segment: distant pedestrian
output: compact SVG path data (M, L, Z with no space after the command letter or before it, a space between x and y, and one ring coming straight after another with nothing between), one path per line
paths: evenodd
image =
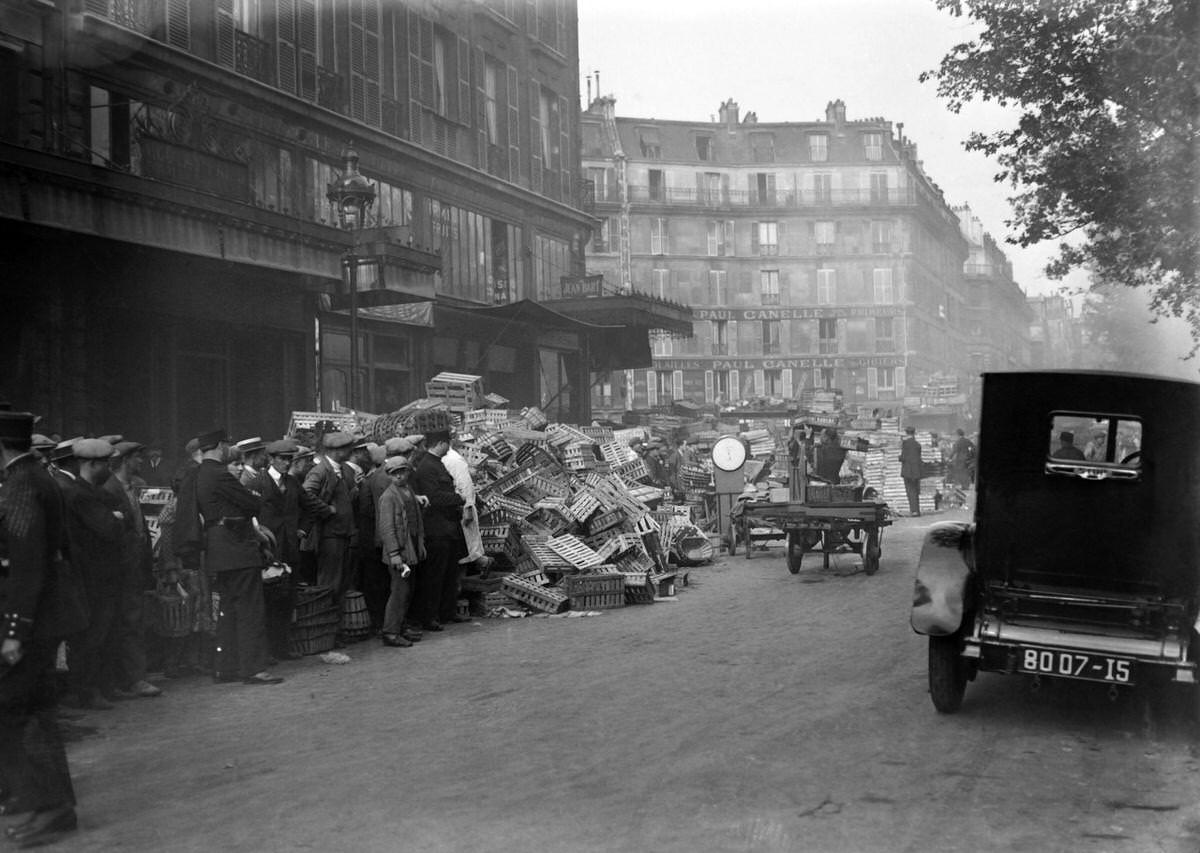
M920 445L915 437L915 429L908 426L905 430L906 435L901 444L900 460L901 464L901 476L904 483L911 516L920 516L920 482L922 471L922 457Z
M956 429L956 437L951 448L949 459L949 479L952 485L967 489L973 481L975 460L975 445L965 436L964 429Z

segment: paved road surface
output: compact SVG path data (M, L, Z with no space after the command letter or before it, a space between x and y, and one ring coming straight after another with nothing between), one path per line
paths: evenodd
M906 625L913 571L925 519L903 519L886 532L881 572L870 578L856 571L857 558L840 556L832 572L787 573L779 544L749 562L740 555L695 570L677 602L627 608L592 618L489 620L455 627L410 649L385 649L373 642L350 646L351 664L328 666L313 658L280 669L289 681L276 687L215 686L198 679L166 683L167 696L69 718L74 727L99 727L69 748L80 796L82 832L62 850L189 851L651 851L658 853L709 851L1171 851L1200 851L1200 767L1178 695L1130 695L1111 702L1101 686L1069 684L1032 692L1024 679L986 674L969 687L962 713L939 717L925 694L925 644Z

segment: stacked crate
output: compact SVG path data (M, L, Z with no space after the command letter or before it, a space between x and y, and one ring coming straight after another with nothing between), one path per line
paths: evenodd
M481 376L444 372L436 375L426 383L426 393L428 398L441 401L451 412L462 413L481 407L484 395Z

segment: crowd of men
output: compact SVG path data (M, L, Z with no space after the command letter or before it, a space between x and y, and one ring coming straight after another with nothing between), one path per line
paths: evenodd
M34 416L0 404L0 449L4 463L0 505L0 815L29 814L5 832L19 846L42 845L76 829L75 798L55 716L57 703L90 710L112 710L115 701L157 697L163 690L146 679L152 663L170 677L190 671L209 672L215 681L268 686L282 681L270 667L295 656L289 637L299 584L329 588L337 606L351 589L362 591L373 630L387 647L408 647L451 623L469 621L458 609L461 577L469 564L483 562L469 469L447 430L371 443L344 432L326 433L312 450L290 439L233 441L220 429L188 441L185 463L171 474L164 469L161 451L117 435L66 439L33 433ZM159 659L147 661L147 639L154 617L152 591L172 593L188 605L169 639L153 644ZM171 490L151 535L140 497L147 486ZM65 651L66 679L57 672Z

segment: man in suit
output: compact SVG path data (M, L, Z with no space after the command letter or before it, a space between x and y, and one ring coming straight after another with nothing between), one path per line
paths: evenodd
M349 433L335 432L326 435L323 440L325 452L308 473L304 482L304 489L314 498L318 516L311 534L315 540L318 585L331 588L338 606L348 588L349 546L355 531L354 509L353 504L356 486L354 471L347 465L354 439Z
M197 437L202 459L196 474L196 504L199 514L204 520L206 567L216 578L215 584L220 596L220 610L217 629L217 664L214 681L240 680L251 685L277 684L283 680L268 673L262 576L263 559L252 523L260 508L260 499L240 484L227 468L230 446L223 429Z
M266 444L260 436L241 440L234 445L234 450L241 456L243 467L239 477L241 484L248 487L266 470L268 455L266 449Z
M51 843L76 829L75 797L64 747L57 726L53 677L57 646L64 638L85 629L88 617L81 579L62 558L66 545L61 494L40 461L29 452L34 415L0 410L0 459L4 466L4 483L0 490L0 538L7 568L0 570L0 785L7 793L2 805L6 814L31 813L26 821L7 828L8 838L22 848Z
M290 618L295 605L295 576L300 560L300 527L303 520L317 513L315 501L289 472L299 449L298 445L290 439L283 439L266 445L268 465L247 487L262 500L259 518L260 525L270 531L275 541L275 557L292 568L292 573L276 581L265 590L267 639L271 655L280 660L294 659L300 656L291 652L289 644Z
M138 489L142 444L124 440L116 445L110 464L112 472L103 487L121 507L123 532L121 548L121 577L114 628L106 654L113 668L115 686L111 692L118 699L149 698L161 695L161 689L146 680L145 619L145 591L153 588L153 563L149 533L140 507Z
M900 460L901 464L901 476L905 486L911 516L921 516L919 501L920 481L922 471L921 448L915 437L915 428L909 427L905 428L906 435L901 444Z
M111 475L110 462L114 447L105 440L92 438L76 440L71 447L74 460L71 464L77 473L71 488L62 490L66 506L66 527L70 553L85 585L90 616L88 629L68 642L69 700L79 708L112 709L112 671L106 652L115 625L122 579L122 545L124 514L114 496L102 487Z
M152 443L145 448L145 460L141 468L140 475L147 486L163 488L170 487L172 483L172 476L164 461L161 447Z

